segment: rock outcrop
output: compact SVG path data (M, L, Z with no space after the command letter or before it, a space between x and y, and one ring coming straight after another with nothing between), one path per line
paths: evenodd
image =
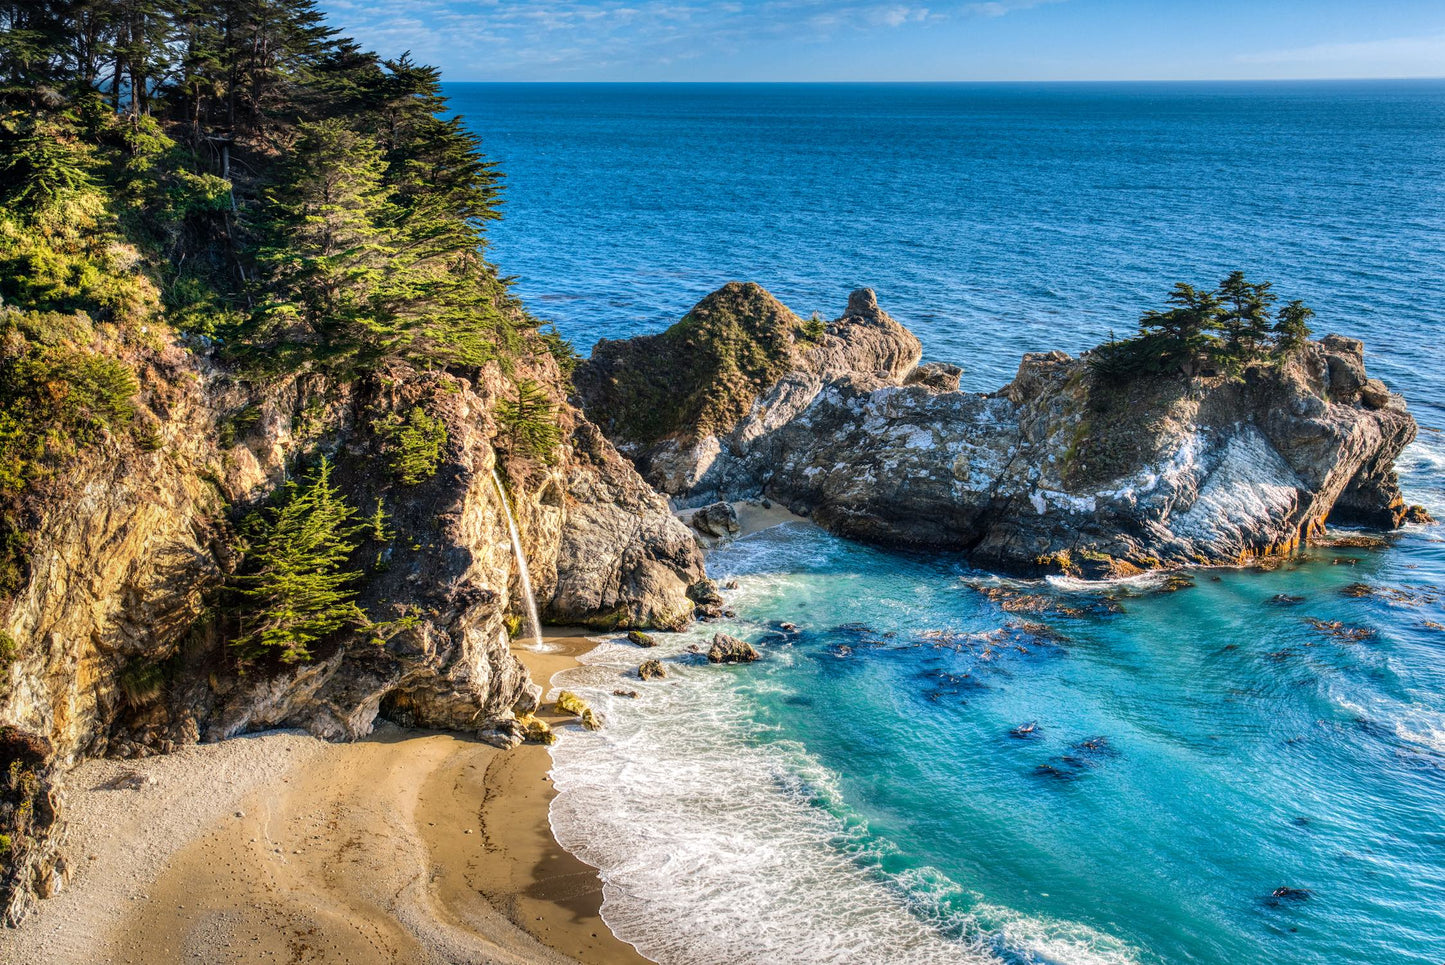
M716 633L713 638L706 658L712 663L744 663L759 660L759 655L755 648L747 642L723 633Z
M579 399L617 434L615 440L653 483L685 507L723 499L768 497L840 534L882 544L938 548L966 553L982 565L1028 573L1059 572L1098 577L1191 563L1233 563L1294 548L1333 521L1395 527L1407 512L1392 466L1417 429L1402 400L1365 375L1361 343L1333 335L1309 344L1278 363L1251 365L1239 379L1152 376L1114 387L1095 378L1088 360L1055 352L1025 356L1013 381L994 394L959 391L955 367L918 366L918 342L880 309L867 290L853 293L847 310L815 347L793 347L785 372L752 384L746 406L696 432L686 425L661 435L628 433L630 398L611 375L625 359L635 381L663 378L653 345L680 337L676 330L630 343L603 343L577 379ZM692 315L733 307L732 328L752 332L779 313L770 301L757 293L740 306L731 286L701 303ZM692 399L735 393L735 386L679 386ZM766 317L751 321L742 311L763 306Z
M854 293L843 316L831 323L802 320L756 284L732 282L703 300L680 322L661 334L622 341L601 340L573 379L586 412L658 488L694 507L708 501L703 493L723 493L735 454L806 406L825 383L850 374L863 373L894 382L913 370L921 355L921 346L913 335L880 310L870 289Z

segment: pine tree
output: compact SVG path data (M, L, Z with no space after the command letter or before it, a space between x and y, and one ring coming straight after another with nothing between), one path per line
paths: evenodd
M1279 310L1274 328L1276 350L1278 354L1285 355L1296 351L1304 345L1311 333L1307 321L1316 314L1299 300L1295 300L1286 304Z
M1182 282L1175 285L1167 299L1173 307L1163 311L1145 312L1139 323L1140 334L1145 343L1142 347L1152 370L1161 371L1176 367L1187 376L1193 375L1202 359L1208 357L1218 345L1217 331L1220 302L1215 293L1199 289Z
M331 482L331 464L324 458L300 484L288 483L277 508L259 522L247 558L246 572L237 579L244 604L238 644L255 652L275 653L286 663L310 660L312 646L343 629L369 625L365 615L355 603L355 591L351 586L361 573L346 566L357 545L356 536L369 525L352 522L356 512Z
M384 164L375 143L335 120L302 123L299 138L281 181L268 195L270 217L264 228L268 240L257 257L274 285L276 297L262 308L266 323L276 328L294 327L286 338L318 341L334 354L382 356L401 339L389 319L398 255L390 224L396 217L390 190L383 184Z
M1272 322L1269 309L1276 299L1269 282L1250 284L1242 271L1235 271L1222 281L1216 293L1222 308L1218 323L1223 336L1223 359L1240 365L1259 358L1272 330Z

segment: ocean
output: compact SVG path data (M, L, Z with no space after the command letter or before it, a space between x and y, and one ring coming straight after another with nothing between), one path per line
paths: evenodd
M1184 585L1149 577L1111 585L1007 581L944 556L887 553L791 523L737 541L708 559L738 617L662 639L675 669L633 701L612 696L617 673L639 662L637 649L610 641L568 680L606 716L602 732L566 732L554 749L553 827L564 846L601 869L608 925L656 962L1353 963L1445 962L1445 536L1438 527L1407 528L1382 548L1318 547L1269 570L1195 570ZM1237 268L1316 309L1315 329L1364 339L1370 371L1406 396L1423 431L1400 465L1407 497L1445 516L1445 367L1438 360L1445 289L1445 81L1257 84L823 85L448 85L449 96L507 175L505 219L491 228L491 252L534 313L551 321L585 353L596 340L659 331L728 279L757 280L801 314L839 315L850 289L865 286L924 342L925 358L962 364L966 389L997 389L1028 350L1078 351L1132 327L1179 280L1208 285ZM686 650L720 628L758 643L764 659L748 668L713 668ZM1035 613L1003 610L997 591L1028 594Z

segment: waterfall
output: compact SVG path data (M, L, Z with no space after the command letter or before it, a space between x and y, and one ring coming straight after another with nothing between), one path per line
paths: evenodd
M519 533L501 478L494 464L492 471L493 477L508 524L511 544L517 561L521 581L531 625L535 650L545 652L551 649L543 640L540 620L533 592L528 565L520 541Z

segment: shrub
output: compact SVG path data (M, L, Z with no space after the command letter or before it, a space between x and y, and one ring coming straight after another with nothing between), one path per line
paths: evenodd
M497 403L495 412L498 423L513 450L548 461L561 440L561 430L556 421L556 406L551 402L544 389L532 380L524 379L516 384L517 397L515 401L504 399Z
M440 464L448 441L447 431L443 420L428 415L420 406L414 406L404 420L393 412L376 423L377 432L382 435L391 473L404 485L416 485L432 477Z

